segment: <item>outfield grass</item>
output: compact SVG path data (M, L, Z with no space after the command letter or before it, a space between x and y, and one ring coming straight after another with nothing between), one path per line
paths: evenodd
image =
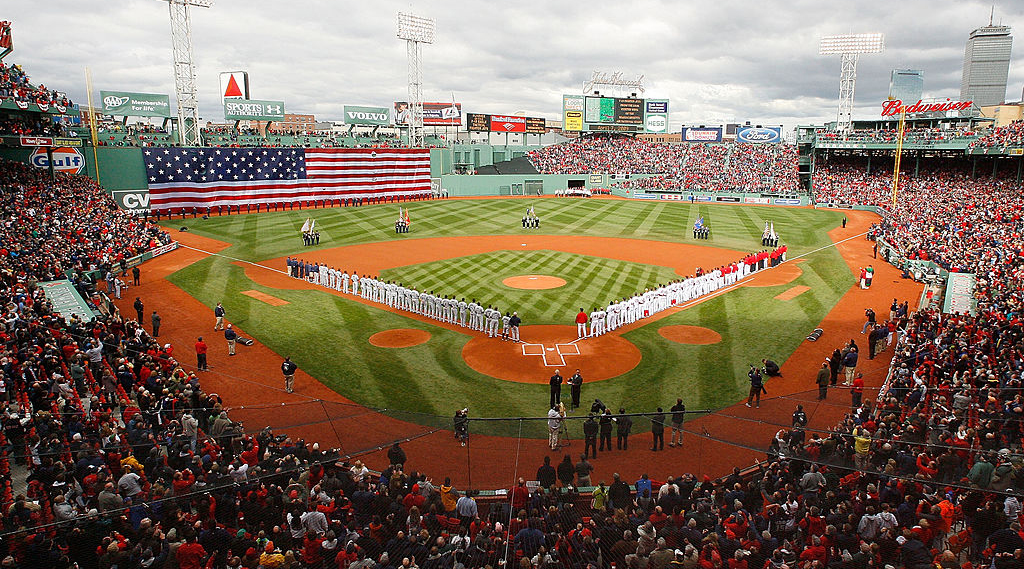
M507 382L474 372L461 359L461 349L471 337L319 291L270 289L252 282L239 267L223 257L210 257L174 273L169 279L210 307L222 300L232 320L279 354L292 356L304 370L349 399L371 406L425 414L411 419L432 424L428 415L450 416L452 410L470 404L476 416L532 416L542 413L548 401L547 386ZM455 235L521 234L520 217L532 202L543 224L529 234L587 235L697 243L741 250L756 250L767 218L790 247L790 257L830 244L826 231L839 225L843 213L802 209L578 199L418 201L411 204L412 233L396 236L392 227L398 208L393 205L267 213L187 221L190 231L234 244L222 254L255 262L305 251L297 234L306 217L315 217L322 236L320 249L363 242ZM644 359L634 370L620 377L584 386L584 399L599 397L609 405L643 412L683 397L690 409L723 407L745 396L747 365L767 356L783 362L853 283L847 267L834 248L825 248L800 265L804 275L788 285L763 288L742 287L624 335L641 349ZM564 322L565 305L592 307L645 282L663 282L673 277L671 269L546 251L499 252L460 259L491 270L457 272L458 282L446 287L436 263L388 270L385 277L423 285L430 278L441 292L499 291L510 305L529 300L538 317L533 323ZM504 276L533 272L556 274L577 284L570 299L567 288L534 292L497 289ZM706 346L679 345L663 339L656 330L671 323L710 327L723 335L722 343ZM424 329L433 335L427 344L398 350L375 347L366 341L375 332L398 327ZM691 241L688 230L701 214L714 232L710 241ZM252 288L290 302L275 308L238 293ZM772 300L790 286L803 284L812 289L788 302ZM501 433L501 423L489 427Z

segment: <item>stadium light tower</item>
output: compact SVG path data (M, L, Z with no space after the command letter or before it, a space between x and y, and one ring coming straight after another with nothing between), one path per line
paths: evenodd
M213 0L159 0L168 2L169 9L177 103L179 143L183 146L200 146L197 86L191 36L191 29L189 7L210 8L213 4Z
M433 44L435 37L435 20L400 12L397 15L397 38L405 40L407 44L408 64L409 126L409 147L421 147L425 145L423 123L422 72L421 66L422 52L422 44Z
M837 116L837 130L845 132L851 128L857 64L860 54L881 53L884 49L884 35L880 33L862 33L825 36L820 39L819 55L841 55L841 66L839 100Z

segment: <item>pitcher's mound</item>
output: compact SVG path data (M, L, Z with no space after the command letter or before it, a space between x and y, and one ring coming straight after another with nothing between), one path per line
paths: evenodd
M661 336L671 341L683 344L704 345L714 344L719 342L723 339L717 331L702 327L681 325L670 325L661 327L658 331Z
M556 288L566 285L566 281L562 278L545 275L522 275L507 278L502 281L503 285L513 288L531 290L540 290Z
M462 351L463 360L473 369L489 376L508 381L545 384L557 369L566 380L579 368L585 383L613 378L632 370L641 361L641 352L633 343L616 334L607 334L594 338L588 338L576 341L576 327L559 325L534 325L520 328L520 343L477 335L465 345Z
M374 346L386 348L401 348L410 347L422 344L428 341L432 335L428 332L423 330L402 328L387 330L373 334L368 341Z

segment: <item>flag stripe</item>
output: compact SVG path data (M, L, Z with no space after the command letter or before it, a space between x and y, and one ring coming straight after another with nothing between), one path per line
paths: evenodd
M309 201L425 196L430 194L430 157L428 149L286 148L174 148L144 150L151 209L164 210L198 207L232 206Z

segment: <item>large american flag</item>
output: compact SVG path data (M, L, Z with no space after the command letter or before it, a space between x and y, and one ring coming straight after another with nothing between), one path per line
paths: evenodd
M152 210L163 210L181 208L249 205L324 200L328 201L377 197L420 196L431 193L429 149L335 148L144 148L143 153Z

